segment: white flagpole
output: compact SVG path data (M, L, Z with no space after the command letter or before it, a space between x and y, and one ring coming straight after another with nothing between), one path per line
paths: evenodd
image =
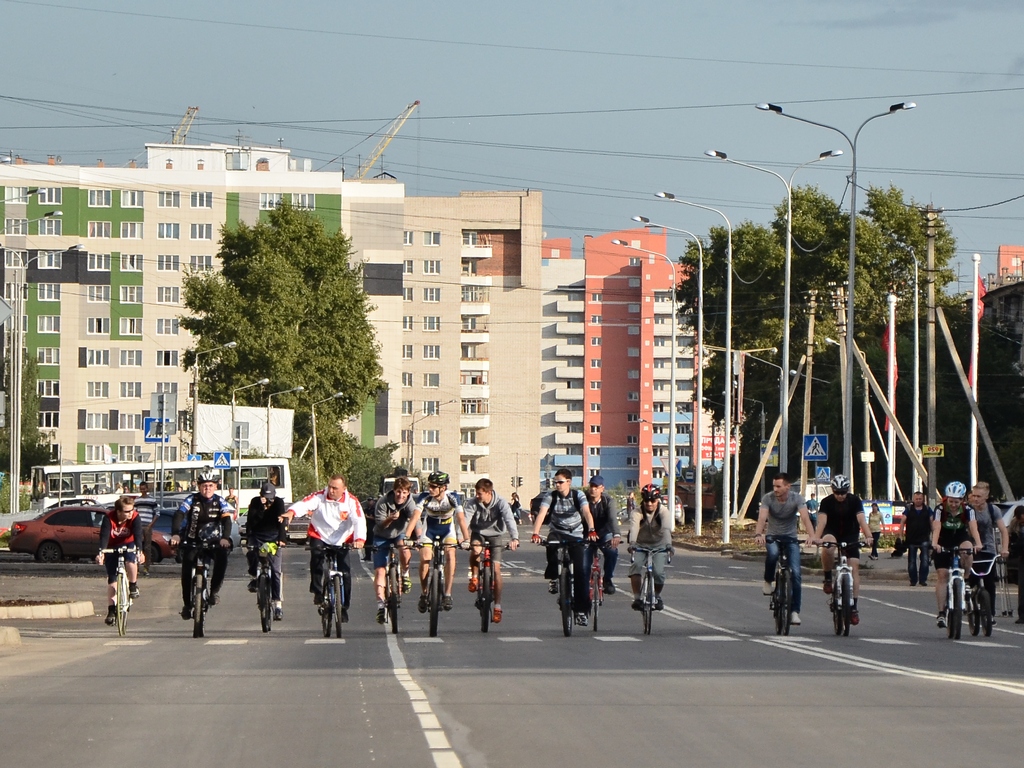
M979 276L981 255L977 253L972 255L973 269L972 310L971 359L970 367L971 375L971 390L973 399L977 402L978 394L978 370L979 324ZM972 410L970 434L970 474L972 487L978 480L978 425Z
M887 382L888 386L888 403L890 411L895 412L896 399L895 395L896 379L896 341L895 326L897 297L889 293L888 298L888 370ZM896 437L894 427L889 419L887 434L887 499L893 500L895 491L895 447Z

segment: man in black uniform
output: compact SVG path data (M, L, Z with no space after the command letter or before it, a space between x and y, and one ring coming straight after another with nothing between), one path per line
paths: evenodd
M217 474L210 470L203 470L197 477L198 491L185 498L172 519L171 548L181 545L182 565L181 580L183 604L181 616L185 621L192 618L191 574L198 552L197 543L219 537L219 546L214 551L214 562L209 603L212 607L219 602L219 590L224 580L231 543L232 519L231 508L223 498L216 493Z
M871 540L871 533L866 521L861 499L856 495L850 493L850 480L842 475L836 475L831 482L833 493L821 500L818 512L818 520L814 540L808 544L828 542L833 544L846 543L844 551L852 571L853 583L853 604L851 624L859 624L858 602L859 590L859 536L862 532L866 540ZM837 555L834 548L823 548L822 553L822 566L824 573L823 591L828 595L833 592L832 571Z
M262 484L260 494L251 500L248 507L246 524L248 573L252 577L247 589L254 594L257 590L256 574L259 562L259 551L262 544L276 542L278 548L269 558L272 574L271 592L274 603L274 620L280 621L283 617L283 611L281 599L281 547L285 546L287 539L286 525L284 516L286 511L283 500L277 497L276 488L272 482L267 481Z

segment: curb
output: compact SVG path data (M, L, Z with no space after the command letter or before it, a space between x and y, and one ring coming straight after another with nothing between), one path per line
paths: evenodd
M94 613L94 608L91 601L74 602L51 605L0 607L0 619L62 619L92 617ZM4 632L4 628L0 628L0 633ZM0 639L0 644L4 643Z
M0 647L19 647L21 644L21 639L20 634L17 628L9 627L0 627Z

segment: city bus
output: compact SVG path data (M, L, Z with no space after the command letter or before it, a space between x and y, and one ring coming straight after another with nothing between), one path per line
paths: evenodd
M32 466L31 510L40 512L66 499L89 499L103 505L110 505L123 494L138 494L141 481L148 483L151 495L156 495L160 489L166 494L177 494L196 490L195 478L200 471L213 468L211 462L191 461L165 461L159 471L152 462L130 462L106 464L72 464ZM269 481L275 485L278 496L287 502L292 501L292 493L289 462L288 458L251 458L232 461L230 469L216 470L221 478L218 492L224 496L234 490L240 503L245 506L259 491L262 484ZM162 470L162 488L155 480Z

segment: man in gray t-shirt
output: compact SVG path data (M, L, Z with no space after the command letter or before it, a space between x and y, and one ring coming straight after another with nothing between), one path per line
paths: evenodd
M790 621L792 625L800 625L801 589L800 548L798 540L798 518L803 520L805 531L813 530L805 501L801 495L791 490L791 480L786 474L780 473L773 479L773 490L761 499L758 519L755 529L755 540L757 544L766 546L766 556L763 595L771 595L774 589L774 575L781 548L786 547L790 565L792 589L792 609Z

